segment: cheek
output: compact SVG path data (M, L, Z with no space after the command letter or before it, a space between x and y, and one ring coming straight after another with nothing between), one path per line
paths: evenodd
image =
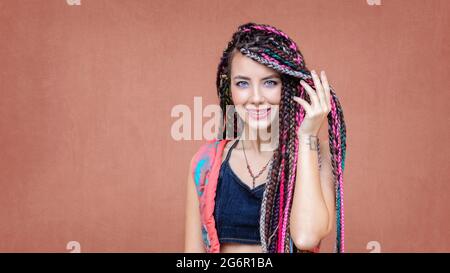
M265 96L270 104L272 104L276 105L280 104L281 100L281 87L274 90L268 90L268 92L266 92L266 96Z
M231 93L232 99L234 104L237 105L243 104L247 101L248 97L248 94L245 92L240 92L237 90L233 90L233 88L232 87Z

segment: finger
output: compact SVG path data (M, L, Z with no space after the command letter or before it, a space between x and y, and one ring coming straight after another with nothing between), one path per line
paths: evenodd
M305 81L301 80L300 83L305 89L307 92L310 98L311 102L311 107L315 108L317 106L315 105L320 105L320 103L315 90L307 83Z
M328 98L328 109L330 113L332 109L332 107L331 103L332 103L331 101L332 99L330 91L331 92L330 90L328 93L329 100ZM331 91L331 87L330 85L330 89Z
M326 76L325 71L322 71L322 82L325 92L325 94L326 104L329 111L331 110L331 100L330 102L331 97L331 93L330 88L327 77Z
M320 81L319 77L314 69L313 71L312 69L311 74L314 81L316 92L318 96L321 108L324 109L326 109L327 105L326 105L324 89L322 86L321 79Z
M308 113L310 113L312 110L311 106L308 103L308 102L304 100L299 97L295 96L293 96L293 100L300 104L305 110Z

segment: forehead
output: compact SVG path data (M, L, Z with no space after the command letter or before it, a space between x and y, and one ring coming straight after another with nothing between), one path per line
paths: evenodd
M274 73L279 74L278 72L273 69L261 64L242 54L241 52L237 51L234 55L232 62L231 69L231 76L239 74L240 75L249 77L262 78L269 75Z

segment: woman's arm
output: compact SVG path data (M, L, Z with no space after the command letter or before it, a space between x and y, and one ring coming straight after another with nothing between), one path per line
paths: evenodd
M187 193L186 197L185 216L185 233L184 252L191 252L200 253L206 252L203 244L201 230L201 223L200 216L199 203L191 169L192 163L192 158L191 162L188 175Z
M318 152L314 146L309 144L310 140L318 140L314 137L311 139L310 135L300 135L299 140L299 157L297 163L297 178L294 193L290 222L290 230L292 238L297 248L301 250L311 250L319 245L321 240L331 232L335 219L335 200L334 185L328 137L328 126L322 126L319 135L320 154L321 160L321 168L319 168L318 157Z
M310 99L310 103L299 97L294 96L294 100L300 104L306 112L305 118L302 123L299 129L299 155L297 163L296 181L290 220L290 228L291 236L298 249L303 250L312 250L317 247L322 239L329 234L333 226L335 215L335 205L334 184L328 139L328 126L327 117L332 109L331 104L331 89L324 71L321 72L321 79L314 70L311 70L311 75L314 82L315 90L306 82L302 80L300 82L308 94ZM317 134L320 139L320 154L322 161L321 168L319 168L317 143L310 143L317 141Z

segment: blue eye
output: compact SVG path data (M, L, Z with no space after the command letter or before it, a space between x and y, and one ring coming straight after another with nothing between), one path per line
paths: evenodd
M247 82L243 81L239 81L236 83L236 86L241 87L243 87L243 86L239 84L242 83L249 84Z
M268 86L272 87L277 85L278 83L276 81L270 80L268 81L266 81L266 83L270 82L274 84L271 84Z

